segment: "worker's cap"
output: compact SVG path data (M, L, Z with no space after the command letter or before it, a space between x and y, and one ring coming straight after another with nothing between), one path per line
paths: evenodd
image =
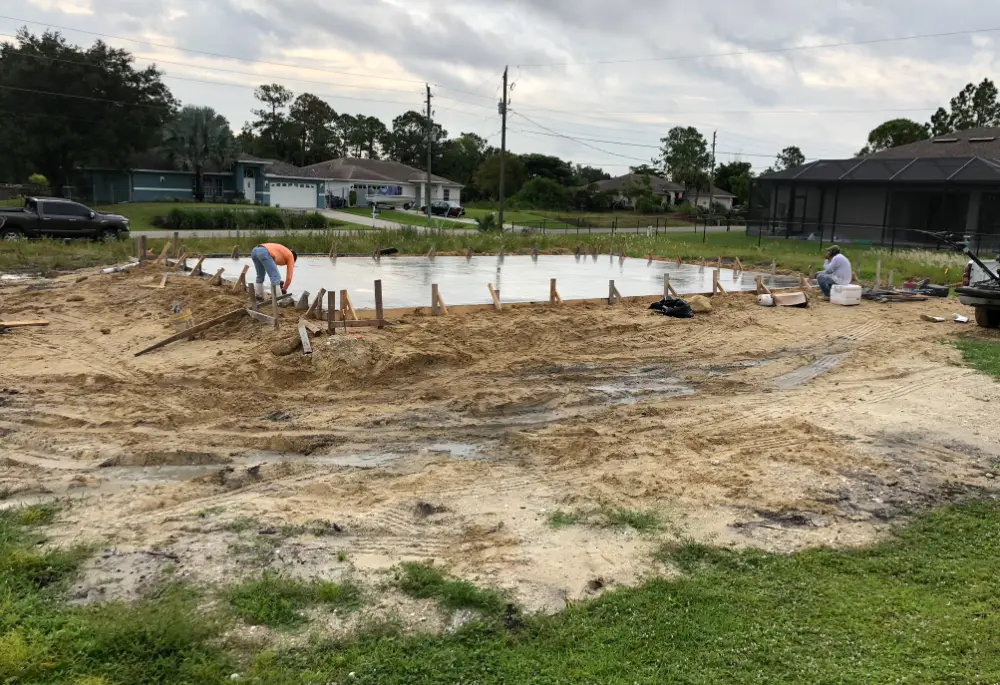
M834 256L840 254L841 254L841 250L838 245L833 245L828 249L827 254Z

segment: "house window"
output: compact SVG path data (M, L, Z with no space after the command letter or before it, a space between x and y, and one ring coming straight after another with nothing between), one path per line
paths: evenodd
M449 201L450 199L450 189L448 188L444 188L443 191L443 200L445 201Z

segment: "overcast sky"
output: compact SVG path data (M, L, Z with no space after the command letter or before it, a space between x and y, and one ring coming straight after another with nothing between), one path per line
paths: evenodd
M82 31L113 35L107 42L131 50L143 65L156 60L175 96L186 104L210 105L227 117L237 131L252 115L254 86L271 81L322 96L338 111L378 116L386 122L407 109L421 109L426 81L433 86L435 117L452 136L469 130L500 146L499 89L504 64L509 64L512 87L508 145L514 152L541 152L604 168L615 175L657 153L653 147L672 125L694 125L709 139L717 129L720 163L740 156L762 170L785 145L799 145L807 157L849 157L864 145L869 129L890 118L909 117L922 122L969 82L995 77L999 31L863 45L727 56L718 54L865 41L926 34L1000 28L1000 1L954 0L946 6L936 0L720 0L704 3L670 0L216 0L31 0L4 4L0 33L11 37L21 25L35 31L58 27L71 42L87 45L97 37Z

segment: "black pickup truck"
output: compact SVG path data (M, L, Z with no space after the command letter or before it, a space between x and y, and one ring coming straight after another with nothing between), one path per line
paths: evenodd
M121 215L99 213L81 204L61 198L25 198L25 207L16 209L0 209L0 237L5 240L46 237L55 238L91 238L103 240L123 239L129 236L129 220Z

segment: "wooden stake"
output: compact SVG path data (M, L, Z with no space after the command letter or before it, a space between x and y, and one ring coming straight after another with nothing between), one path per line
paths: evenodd
M437 316L440 314L439 307L439 288L438 284L431 284L431 300L432 298L431 309L432 315Z
M669 296L680 299L678 294L670 282L670 278L669 274L664 274L664 300Z
M576 246L574 253L574 255L578 260L581 255L581 250L580 246Z
M467 261L471 260L473 256L473 250L472 248L468 248L466 252L466 257Z
M555 305L561 302L557 290L557 279L553 278L550 280L550 284L549 305Z
M344 320L347 321L347 315L350 314L352 320L360 320L356 312L347 290L341 290L341 310Z
M712 271L712 296L715 297L718 293L720 287L719 280L719 270L717 269Z
M436 254L436 249L433 245L428 252L427 255L428 258L433 260L435 258Z
M231 254L231 258L234 259L239 259L240 256L239 247L237 244L233 249Z
M536 259L537 259L539 253L539 249L537 244L535 244L532 249L532 257Z
M876 273L875 288L878 289L881 287L881 261L878 259L876 267Z
M678 255L676 261L677 265L681 265L684 263L680 255Z
M723 261L721 256L719 256L717 260L717 268L721 269L723 264Z
M615 285L614 280L609 280L609 291L608 304L612 305L621 300L621 294L617 289Z
M139 356L163 347L171 343L188 338L196 334L227 321L242 317L247 315L246 310L242 308L228 312L220 316L187 329L184 331L169 337L159 342L136 353L135 356Z
M376 319L378 322L378 327L381 329L384 325L384 313L382 287L382 282L380 279L374 281L374 291L376 314Z
M256 295L255 288L251 286L247 288L249 294L250 306L251 311L258 311L259 306L258 301Z
M647 266L651 265L653 260L653 255L650 251L647 256Z
M771 276L773 279L776 275L776 259L772 259L771 272Z
M192 277L196 275L200 276L202 271L201 267L205 257L201 255L193 268L189 273L189 277Z
M298 326L298 331L304 355L312 355L312 350L309 338L309 333L305 325L305 321L300 319Z
M741 273L745 271L744 267L739 257L735 258L736 265L738 269Z
M499 261L503 261L505 254L505 250L502 246L498 256Z
M224 268L219 268L213 277L209 281L209 285L217 286L222 284L222 273L224 272Z
M815 274L814 269L812 264L810 264L808 268L808 277L810 280L814 278Z
M894 278L894 270L890 270L888 278L887 287L890 291L895 289Z
M438 315L448 315L448 311L439 290L437 293L437 297Z
M154 264L158 264L165 263L170 246L169 242L164 244L162 251L154 262Z
M234 284L232 289L234 293L238 293L242 292L246 287L246 275L249 269L249 265L245 265L242 270L240 276Z
M278 285L274 284L271 284L271 299L272 315L274 319L274 328L279 329L278 302Z
M140 263L145 261L147 258L147 237L144 235L140 235L139 240L139 252L138 259Z
M305 311L309 309L309 291L303 291L299 299L295 305L295 310Z
M327 328L328 334L333 335L335 332L335 324L336 316L335 318L336 306L336 294L334 290L327 291Z
M179 241L179 232L175 231L173 234L173 247L172 256L176 259L179 255L179 248L180 250Z
M336 259L338 255L336 247L336 243L335 242L331 244L331 246L328 257L335 260Z
M182 252L181 256L177 260L174 266L177 270L182 271L184 267L187 257L186 252Z
M305 319L317 318L322 319L322 314L323 300L325 293L325 288L320 288L320 289L316 297L312 303L308 308L304 317Z
M249 316L255 320L268 325L273 326L276 320L272 317L264 314L256 310L248 309L246 311Z
M763 280L761 275L757 275L756 280L756 290L757 294L769 294L772 292L764 285Z
M800 274L800 286L803 290L807 290L807 291L811 289L811 285L807 279L804 275Z
M494 287L492 283L488 283L488 287L493 303L494 309L497 311L502 311L502 306L500 301L499 296Z

